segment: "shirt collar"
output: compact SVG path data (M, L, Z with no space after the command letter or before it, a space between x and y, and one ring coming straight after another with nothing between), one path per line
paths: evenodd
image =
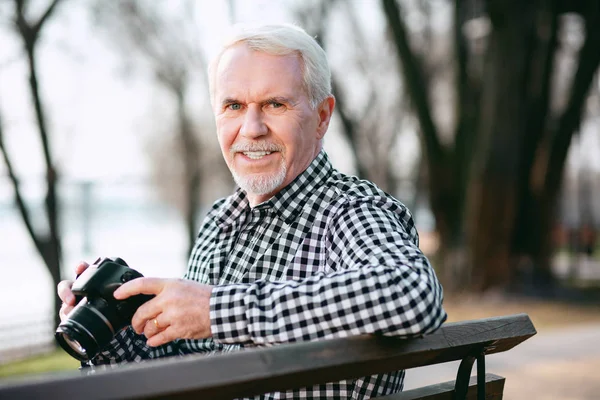
M319 153L304 172L303 172L288 185L266 202L262 204L269 204L275 212L279 214L284 221L289 224L294 218L304 207L308 203L311 196L313 196L317 188L323 184L332 172L333 168L325 151L322 148Z
M245 192L238 187L234 193L226 199L215 219L218 226L222 228L233 225L235 221L239 220L241 216L248 212L250 208L249 201Z
M318 187L321 186L333 170L331 163L325 151L322 149L305 171L298 176L289 184L270 199L256 206L256 208L270 209L277 213L288 225L302 209ZM225 200L220 212L216 217L217 224L222 227L232 225L235 221L239 220L241 216L250 211L249 201L245 192L238 187L235 192Z

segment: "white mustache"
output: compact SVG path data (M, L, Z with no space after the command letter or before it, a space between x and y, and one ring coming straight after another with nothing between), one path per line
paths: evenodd
M279 151L280 153L283 149L279 146L275 144L266 142L257 142L259 143L247 144L235 144L230 147L230 153L243 152L256 152L260 151L269 152L274 152Z

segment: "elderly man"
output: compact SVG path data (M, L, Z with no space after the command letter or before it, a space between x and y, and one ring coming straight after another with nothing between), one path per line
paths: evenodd
M120 333L91 363L95 365L137 361L175 355L232 351L240 348L371 333L407 337L435 331L447 317L442 307L442 290L431 266L418 247L417 231L406 207L371 183L338 173L332 166L322 145L336 103L331 93L329 66L323 49L301 29L287 24L238 29L209 68L212 101L221 151L239 187L230 197L217 201L206 216L189 259L189 267L184 279L139 278L122 285L113 295L120 300L140 293L157 295L138 309L128 328ZM260 398L367 398L402 390L404 371L391 373L309 387L282 393L270 393ZM63 318L75 304L69 281L62 282L57 290L64 303L61 314ZM75 269L79 274L88 266L84 262Z

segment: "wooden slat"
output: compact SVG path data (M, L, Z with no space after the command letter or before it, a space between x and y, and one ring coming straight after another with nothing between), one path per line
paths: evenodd
M415 389L396 394L375 398L372 400L453 400L453 395L455 384L455 380L437 384ZM486 400L501 400L503 395L503 391L505 383L505 378L491 373L486 373ZM477 377L475 376L470 378L466 400L477 400Z
M351 379L373 374L458 360L484 348L487 355L508 350L535 334L535 329L526 313L510 316L446 324L436 332L425 337L406 340L388 337L367 335L338 339L280 345L268 348L252 349L210 357L191 355L180 358L157 360L136 365L125 365L113 370L101 372L88 376L46 376L27 383L18 382L0 386L0 398L85 398L89 400L111 398L188 398L229 399L347 379Z

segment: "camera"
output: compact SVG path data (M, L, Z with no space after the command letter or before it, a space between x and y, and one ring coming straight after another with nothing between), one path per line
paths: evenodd
M114 299L113 292L124 283L144 275L128 266L126 262L119 258L112 259L104 258L88 268L80 275L76 279L71 289L76 298L77 305L60 324L56 330L55 337L59 344L68 354L81 361L87 361L95 357L102 348L106 346L121 329L129 325L138 307L155 296L141 294L122 300Z

